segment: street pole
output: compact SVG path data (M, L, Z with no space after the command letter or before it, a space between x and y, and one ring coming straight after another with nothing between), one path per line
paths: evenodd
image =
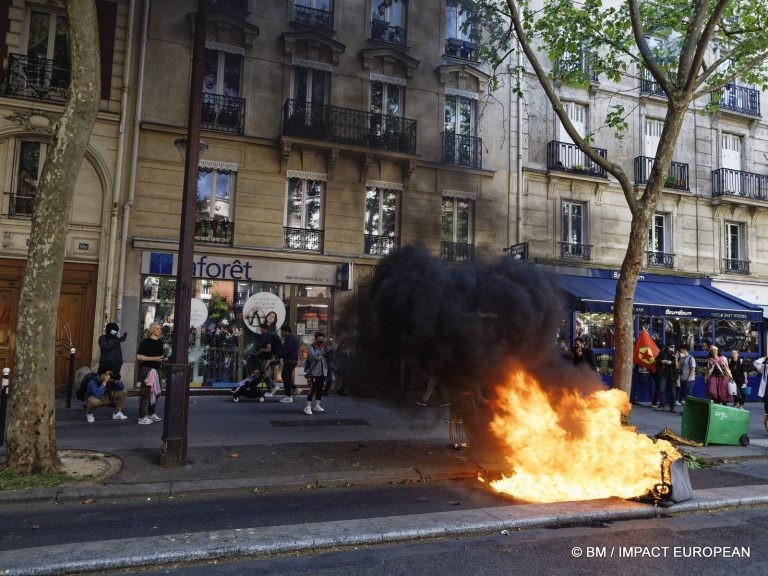
M191 299L193 295L193 263L196 208L196 194L200 147L200 132L202 101L203 65L206 25L205 6L206 0L199 0L197 15L195 19L187 131L187 147L186 151L177 268L172 358L166 372L166 395L160 463L164 467L180 467L187 463L187 431L190 372L188 356Z
M66 408L70 409L71 405L72 394L74 386L75 371L74 368L76 349L74 348L70 348L69 363L68 384L67 387L67 393Z
M6 367L2 369L2 382L0 386L0 446L4 445L4 440L6 424L6 420L7 402L9 389L10 369Z

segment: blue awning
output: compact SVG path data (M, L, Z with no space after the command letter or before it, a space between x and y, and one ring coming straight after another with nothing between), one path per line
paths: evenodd
M745 320L760 322L764 318L762 309L711 287L704 280L675 277L670 277L669 281L650 280L640 280L637 285L634 301L634 313L642 315L708 318L728 320ZM554 281L565 291L576 299L576 308L581 311L590 312L612 312L617 280L611 278L554 274Z

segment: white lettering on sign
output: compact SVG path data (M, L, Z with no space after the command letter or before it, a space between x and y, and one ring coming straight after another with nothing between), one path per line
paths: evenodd
M684 316L690 316L694 313L690 311L677 310L673 310L667 309L665 311L665 315Z
M620 272L614 271L613 274L613 278L615 279L619 279L621 276ZM638 281L641 281L645 280L645 276L643 275L638 275L637 278Z

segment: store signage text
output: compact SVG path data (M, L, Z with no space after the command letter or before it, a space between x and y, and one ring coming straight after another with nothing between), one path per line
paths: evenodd
M207 256L203 255L193 263L193 276L202 278L219 279L246 280L250 281L255 279L251 275L252 264L246 260L243 265L238 258L229 263L223 262L209 262Z
M677 310L673 310L667 309L664 311L665 315L674 316L690 316L694 313L691 311Z

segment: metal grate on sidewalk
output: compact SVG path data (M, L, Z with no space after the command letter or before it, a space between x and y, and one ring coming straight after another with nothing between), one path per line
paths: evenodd
M364 419L318 419L314 420L276 420L270 421L271 426L276 427L329 427L352 426L370 426L371 424Z

